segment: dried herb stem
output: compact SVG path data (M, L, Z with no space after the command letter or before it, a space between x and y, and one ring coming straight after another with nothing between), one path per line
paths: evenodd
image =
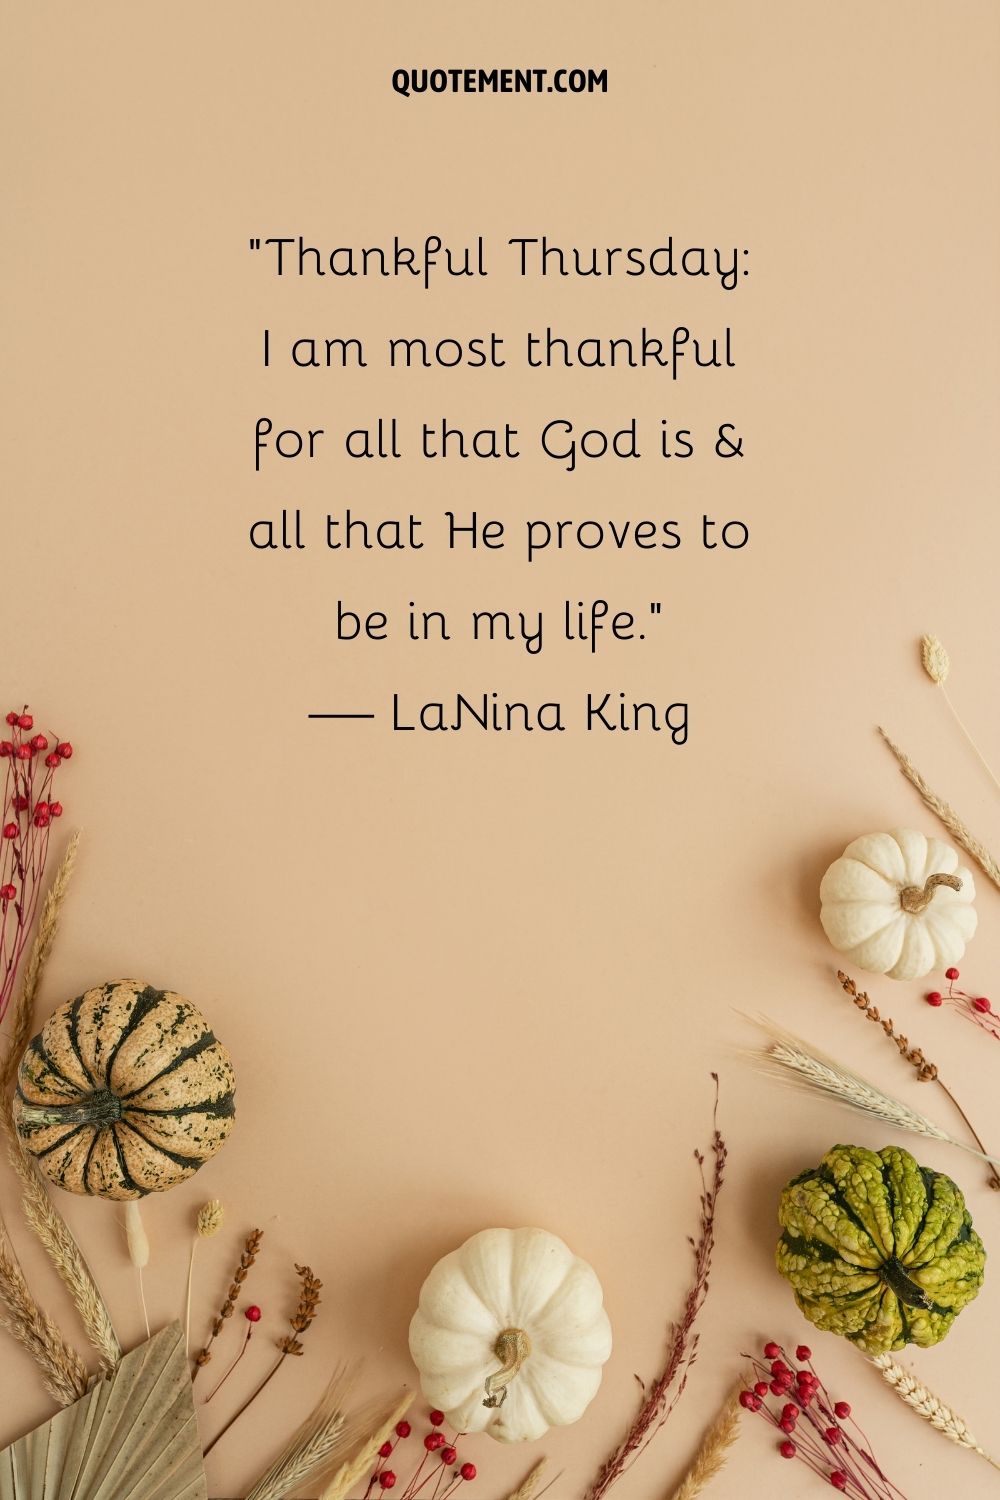
M191 1381L196 1380L200 1369L212 1359L212 1346L233 1314L247 1277L257 1258L263 1236L262 1229L254 1229L248 1235L225 1300L219 1313L213 1322L208 1341L195 1357Z

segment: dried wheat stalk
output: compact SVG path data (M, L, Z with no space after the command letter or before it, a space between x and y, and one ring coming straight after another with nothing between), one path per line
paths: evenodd
M873 1362L886 1382L904 1402L952 1442L981 1456L996 1469L1000 1469L1000 1464L985 1451L963 1420L956 1413L887 1354L874 1357Z
M0 1224L0 1323L28 1352L40 1368L44 1388L62 1406L70 1406L86 1392L88 1384L87 1370L76 1351L64 1341L55 1324L39 1307L31 1293L2 1224Z
M356 1374L356 1367L337 1370L316 1406L267 1472L254 1486L246 1500L280 1500L291 1491L300 1487L329 1465L343 1449L345 1442L357 1440L356 1433L347 1438L348 1421L345 1411L345 1398Z
M879 733L895 757L903 774L916 789L927 806L934 812L956 841L980 866L983 871L996 886L1000 887L1000 865L987 848L976 838L954 810L933 791L905 753L890 737L884 729L879 726Z
M387 1416L373 1419L376 1424L364 1439L354 1455L344 1461L331 1476L320 1494L320 1500L343 1500L354 1486L367 1475L377 1459L380 1447L391 1438L397 1424L406 1414L414 1398L414 1392L405 1392Z
M672 1494L671 1500L694 1500L723 1469L727 1461L729 1450L740 1435L740 1421L739 1386L729 1395L711 1427L707 1431L690 1468L682 1481Z
M518 1487L508 1495L507 1500L529 1500L536 1494L542 1478L548 1467L548 1460L544 1457L538 1461Z
M955 1146L996 1166L1000 1163L986 1153L957 1139L903 1102L887 1094L851 1071L820 1053L811 1051L807 1044L761 1017L756 1020L772 1039L768 1049L750 1055L766 1070L788 1081L792 1079L804 1087L831 1095L846 1105L893 1128L914 1133Z

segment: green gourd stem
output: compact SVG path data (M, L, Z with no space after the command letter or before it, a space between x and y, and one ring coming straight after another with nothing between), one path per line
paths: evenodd
M494 1353L502 1363L502 1368L488 1377L485 1383L486 1395L483 1404L487 1408L498 1409L505 1403L509 1386L531 1353L531 1343L527 1334L521 1329L509 1328L501 1332L494 1347Z
M80 1124L101 1127L118 1122L122 1117L122 1102L118 1096L107 1089L96 1091L75 1104L53 1105L38 1105L22 1102L19 1112L20 1124L32 1126L76 1125Z
M932 1304L927 1294L908 1277L899 1261L893 1257L879 1268L880 1277L902 1302L907 1305L927 1310Z
M904 887L899 892L900 907L910 915L919 915L931 904L936 890L943 886L957 892L962 890L962 882L960 877L950 874L939 873L930 875L922 887L913 885Z

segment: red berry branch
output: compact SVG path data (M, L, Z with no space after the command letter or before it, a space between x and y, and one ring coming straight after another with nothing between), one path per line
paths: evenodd
M960 978L959 969L952 967L947 970L945 976L948 981L948 990L946 994L936 991L927 992L925 999L929 1006L936 1008L948 1005L992 1038L1000 1041L1000 1016L994 1011L990 1000L984 996L971 994L955 988L955 981Z
M53 797L54 779L62 764L73 756L73 745L57 736L33 733L34 721L26 706L22 711L12 710L5 716L11 737L0 740L0 756L6 763L0 846L0 1023L4 1018L16 987L18 973L41 896L52 821L63 815L63 805Z
M457 1434L450 1440L442 1429L445 1422L445 1413L433 1409L429 1414L431 1429L423 1439L423 1454L401 1492L399 1500L409 1500L426 1491L428 1500L450 1500L458 1487L477 1478L477 1467L471 1462L459 1462L458 1443L465 1434ZM413 1430L410 1421L402 1420L396 1426L393 1438L385 1441L379 1450L376 1464L369 1478L363 1500L394 1489L399 1481L391 1462L400 1444L411 1436Z
M764 1345L763 1360L749 1355L755 1380L740 1393L740 1403L746 1410L759 1414L783 1435L776 1447L782 1459L800 1459L821 1478L853 1500L905 1500L903 1493L893 1484L877 1462L868 1439L853 1417L851 1406L845 1401L833 1399L815 1370L810 1349L802 1344L795 1350L796 1368L787 1360L782 1347L773 1341Z

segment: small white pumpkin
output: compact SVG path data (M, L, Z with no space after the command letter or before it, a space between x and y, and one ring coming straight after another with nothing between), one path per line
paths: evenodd
M423 1394L459 1432L485 1431L501 1442L537 1440L551 1427L571 1424L580 1418L598 1390L613 1341L600 1283L593 1269L550 1232L535 1228L501 1229L482 1230L436 1264L424 1284L409 1333L411 1354L420 1373Z
M822 925L831 943L863 969L908 981L958 963L976 929L975 888L971 872L960 865L956 851L938 840L908 829L867 835L854 840L826 872L820 887Z

